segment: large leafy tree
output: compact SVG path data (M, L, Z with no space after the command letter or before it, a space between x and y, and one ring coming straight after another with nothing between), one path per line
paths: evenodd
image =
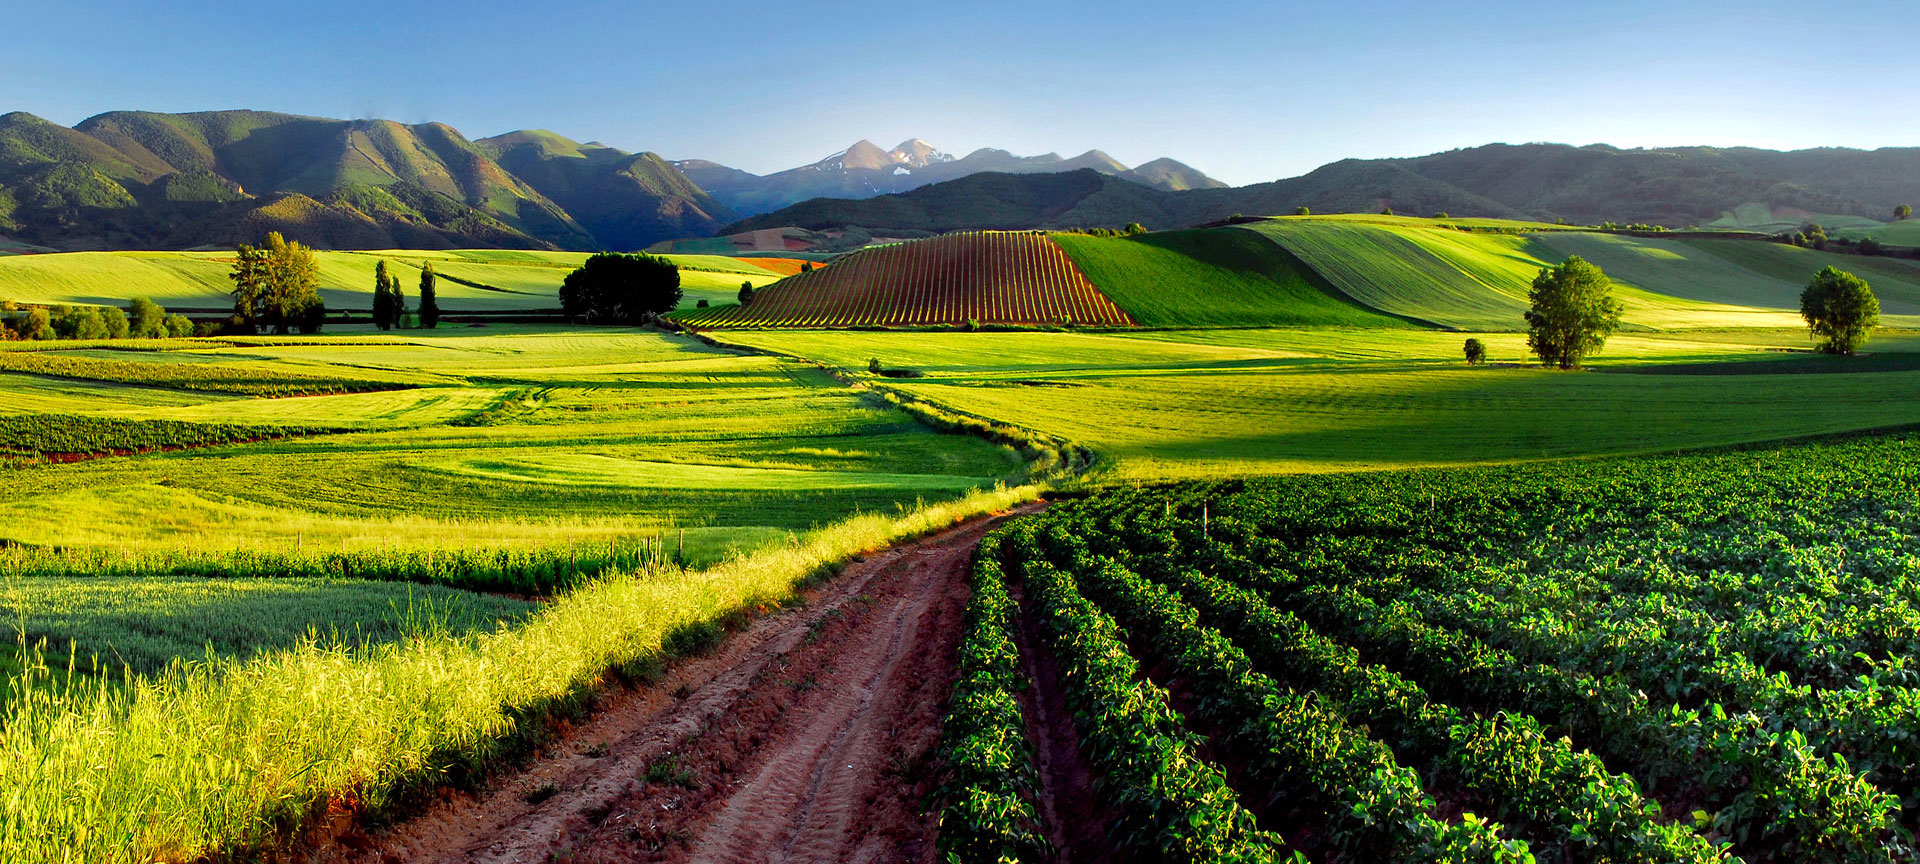
M256 332L263 327L271 327L277 333L284 334L296 327L303 333L318 332L324 320L325 306L318 293L317 262L311 249L299 243L285 240L279 232L269 232L260 248L242 244L238 249L230 277L234 283L234 313L229 326L244 332Z
M1621 302L1611 296L1612 284L1600 268L1574 255L1557 266L1542 270L1533 282L1529 296L1531 307L1525 316L1529 329L1528 346L1545 364L1567 369L1578 367L1582 359L1599 350L1618 326L1623 309Z
M582 267L568 274L559 292L563 310L569 320L596 323L640 325L676 308L683 296L677 267L670 261L655 256L602 253L589 257Z
M1879 323L1879 304L1868 283L1853 274L1828 266L1816 275L1801 295L1801 310L1812 334L1822 339L1819 349L1824 352L1838 354L1853 354L1868 341L1871 329Z

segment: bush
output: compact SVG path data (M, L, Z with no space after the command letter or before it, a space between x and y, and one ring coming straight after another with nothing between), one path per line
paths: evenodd
M129 325L129 335L135 338L161 338L168 335L166 320L166 313L163 307L146 297L136 297L131 300L127 310Z
M696 308L709 308L710 304L708 300L703 298L696 301Z

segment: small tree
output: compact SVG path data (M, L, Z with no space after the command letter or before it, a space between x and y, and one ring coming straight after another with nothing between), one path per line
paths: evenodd
M884 368L879 358L874 357L869 360L868 369L871 374L883 374Z
M1386 206L1380 211L1381 215L1391 216L1396 215L1390 206Z
M420 327L426 329L436 329L440 316L440 311L437 305L437 276L430 261L423 265L419 286L419 301L418 322Z
M1612 285L1601 269L1574 255L1556 267L1541 270L1532 285L1529 297L1532 308L1524 315L1529 327L1528 346L1545 364L1564 369L1576 368L1583 358L1599 350L1618 326L1623 309L1622 304L1611 296Z
M1440 211L1435 213L1433 218L1438 219L1445 219L1450 218L1449 213L1445 211Z
M123 339L128 336L130 326L128 318L123 310L117 307L107 306L99 309L98 313L105 326L108 339Z
M1296 208L1293 215L1300 216L1308 216L1312 214L1309 207L1305 205L1301 205Z
M1871 330L1879 321L1879 305L1867 282L1850 273L1828 266L1817 274L1801 295L1801 311L1812 335L1822 338L1819 351L1836 354L1855 354L1868 340Z
M1148 232L1140 222L1133 222L1126 225L1124 229L1124 233L1129 236L1136 236L1144 234Z
M1485 361L1486 349L1482 342L1476 338L1467 338L1464 344L1464 353L1466 362L1470 365L1479 365Z
M167 315L163 307L146 297L136 297L131 300L127 310L131 337L137 338L160 338L168 335L166 320Z
M1897 206L1894 211L1895 221L1903 221L1910 217L1912 213L1912 206L1903 203Z
M811 272L814 268L812 262L808 261L802 261L800 269L801 273Z
M182 314L167 314L164 320L165 331L167 336L177 338L190 336L195 333L195 323Z
M755 289L750 281L743 281L738 294L738 301L741 306L746 306L750 304L755 294Z

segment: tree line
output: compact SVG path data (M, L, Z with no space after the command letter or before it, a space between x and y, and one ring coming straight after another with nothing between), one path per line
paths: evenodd
M22 307L10 301L0 303L0 341L69 339L139 339L176 338L194 335L196 325L183 315L167 313L163 307L146 297L136 297L124 308L109 306L86 306Z

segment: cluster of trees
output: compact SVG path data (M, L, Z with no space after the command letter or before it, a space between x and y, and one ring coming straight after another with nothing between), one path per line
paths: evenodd
M297 242L287 242L279 232L270 232L259 247L242 244L237 250L235 263L229 275L233 283L234 312L223 329L231 333L257 333L268 327L276 334L285 334L296 328L306 334L320 332L327 310L318 292L317 263L312 250Z
M603 324L645 325L677 307L683 295L677 266L667 259L644 254L599 253L589 257L583 265L565 278L559 294L563 312L570 321Z
M1564 369L1577 368L1581 360L1599 350L1618 327L1623 309L1621 302L1612 297L1612 283L1598 267L1574 255L1558 266L1541 270L1528 294L1531 308L1526 314L1529 349L1546 364ZM1816 275L1801 295L1801 311L1812 335L1820 339L1820 352L1852 355L1864 346L1879 321L1879 304L1866 280L1829 266ZM1468 364L1484 362L1486 348L1476 339L1467 339L1464 347Z
M397 276L392 276L385 259L376 263L375 282L371 313L374 324L381 330L402 328L436 329L441 314L437 302L437 275L430 261L423 264L419 284L419 307L416 315L409 316L406 296Z
M67 306L22 308L9 301L0 305L0 341L26 340L158 338L191 336L195 325L183 315L167 313L163 307L148 298L141 297L132 299L128 308L84 306Z
M1597 227L1604 231L1627 231L1664 232L1669 230L1666 226L1646 223L1621 223L1608 221L1610 222L1603 222Z

